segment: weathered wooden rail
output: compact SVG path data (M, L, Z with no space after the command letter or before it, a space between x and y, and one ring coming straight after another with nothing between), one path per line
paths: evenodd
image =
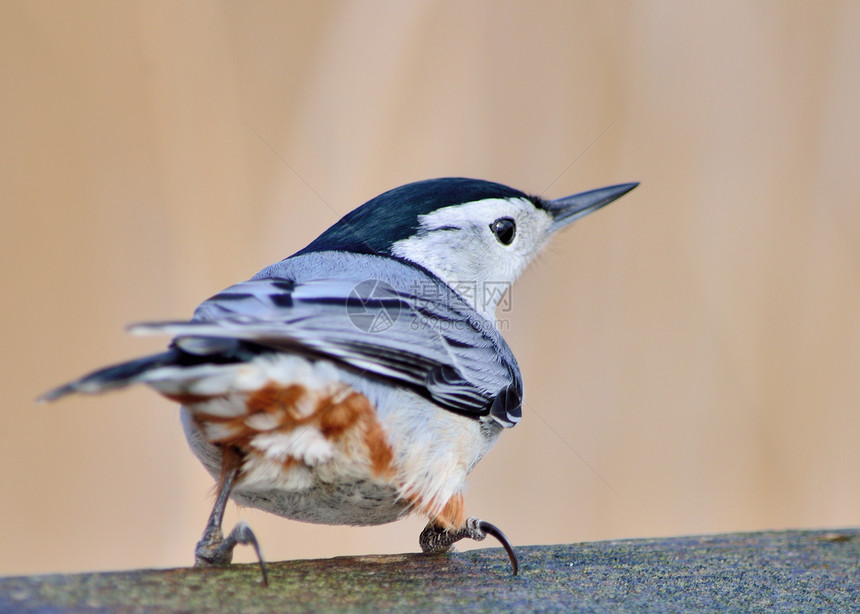
M237 565L226 568L157 570L0 578L0 612L128 612L171 611L198 612L441 611L493 612L504 611L658 612L759 611L860 612L860 530L794 531L596 542L579 544L519 547L520 574L513 578L506 553L499 548L436 556L408 554L288 561L270 564L270 586L262 589L257 565Z

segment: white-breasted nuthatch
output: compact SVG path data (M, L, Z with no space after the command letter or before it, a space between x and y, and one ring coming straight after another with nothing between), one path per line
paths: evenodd
M198 565L229 564L236 543L254 545L266 579L265 567L255 536L242 521L225 539L220 528L227 499L289 518L323 524L371 525L392 522L416 510L430 518L419 539L423 552L445 552L458 540L493 535L505 546L516 574L517 560L508 541L495 525L465 515L462 492L467 474L495 443L504 428L513 427L521 418L522 382L517 362L496 326L494 312L505 291L557 230L631 191L637 183L615 185L554 200L535 197L497 183L463 178L443 178L412 183L386 192L349 213L302 250L201 303L190 321L140 324L131 331L173 335L168 351L99 370L45 394L42 400L53 400L70 393L96 393L142 382L181 405L182 422L191 449L219 484L215 505L194 555Z

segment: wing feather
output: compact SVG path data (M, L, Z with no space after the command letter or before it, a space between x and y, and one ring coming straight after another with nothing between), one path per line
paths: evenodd
M521 383L513 356L496 329L447 287L429 299L382 282L363 288L351 279L312 280L301 282L278 278L257 278L232 286L202 304L191 321L138 324L131 331L142 334L162 333L174 335L177 348L198 355L215 355L239 341L274 350L321 355L358 370L391 380L394 384L412 387L452 411L477 417L489 415L505 426L512 426L520 417Z

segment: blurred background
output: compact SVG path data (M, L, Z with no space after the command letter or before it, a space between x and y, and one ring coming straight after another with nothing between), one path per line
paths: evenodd
M0 266L2 270L2 389L8 393L0 410L0 574L188 566L211 505L211 480L185 446L175 405L144 389L38 406L33 399L47 389L99 366L159 350L167 340L129 337L122 327L140 320L187 318L200 301L299 249L349 210L386 189L417 179L451 175L486 178L551 198L622 181L641 180L638 190L566 231L513 288L505 333L522 366L526 387L524 418L471 474L466 509L501 526L516 545L667 535L860 525L860 180L860 2L363 1L321 2L48 2L3 0L0 4ZM325 527L293 522L230 504L226 526L243 517L255 528L269 560L417 550L421 517L375 528Z

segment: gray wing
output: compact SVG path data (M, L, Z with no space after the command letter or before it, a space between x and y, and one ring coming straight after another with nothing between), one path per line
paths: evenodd
M133 326L134 332L159 332L174 335L176 348L200 357L233 353L237 343L249 344L260 349L301 353L332 359L355 370L389 380L393 385L408 386L454 412L475 417L490 416L504 426L513 426L521 416L522 386L518 368L510 350L494 326L471 309L460 297L446 287L440 292L420 293L398 290L384 282L373 280L358 282L341 279L298 282L279 278L257 278L232 286L202 304L190 322L152 323Z

